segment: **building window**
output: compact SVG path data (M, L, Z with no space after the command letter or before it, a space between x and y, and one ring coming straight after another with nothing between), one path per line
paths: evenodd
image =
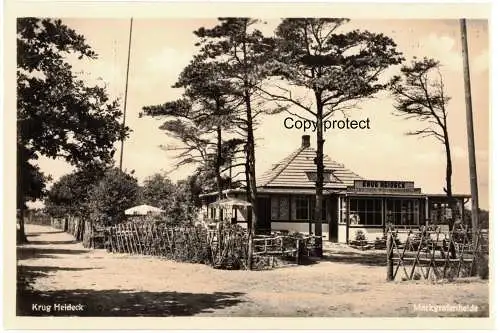
M432 206L430 213L430 219L432 223L439 224L443 224L445 220L444 218L445 216L444 212L445 210L445 204L439 203L433 203Z
M287 196L281 196L279 200L279 218L283 220L289 220L290 218L290 207L289 197Z
M339 206L340 215L339 224L346 224L347 211L346 207L346 203L347 199L345 197L341 197L340 200L340 208Z
M340 203L340 224L346 224L347 218L347 202L349 202L349 225L371 225L378 226L383 224L382 214L383 199L379 198L341 198Z
M449 204L446 202L430 202L430 222L434 224L447 224L447 215L450 216L451 214L451 210ZM460 214L460 211L456 213Z
M308 197L304 196L298 196L300 197L295 197L293 201L292 202L292 219L295 220L309 220L309 201Z
M290 212L289 205L290 205L289 198L288 196L272 196L271 199L271 219L274 220L288 220L290 219L289 212Z
M382 225L382 199L362 198L351 198L349 201L349 223L352 225ZM344 212L344 216L342 220L345 222L347 212Z
M323 175L324 183L336 182L340 182L340 181L333 173L333 171L327 170L323 172ZM306 175L309 181L316 182L317 178L317 172L315 171L305 171Z
M234 207L232 210L231 223L237 223L238 209Z
M410 225L419 225L419 204L418 200L414 199L387 199L386 216L386 224L401 225L407 226Z
M291 209L292 213L291 220L304 221L310 221L314 220L315 201L315 197L300 196L298 197L293 197L291 201L292 204ZM326 199L327 198L323 199L322 212L322 221L326 221L327 209L326 203Z

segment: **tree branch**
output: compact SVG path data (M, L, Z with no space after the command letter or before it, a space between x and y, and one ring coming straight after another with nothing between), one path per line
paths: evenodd
M287 97L270 93L263 89L259 87L257 89L274 99L280 101L291 103L297 106L306 111L315 117L315 113L310 110L310 109L294 99L293 98L291 93L292 92L288 90L278 86L275 86L278 88L285 91L286 92L288 92L289 96L290 97Z

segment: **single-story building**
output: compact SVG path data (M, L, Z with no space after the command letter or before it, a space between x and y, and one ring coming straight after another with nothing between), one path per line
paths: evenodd
M366 179L348 169L343 165L324 155L324 196L322 234L323 238L333 242L347 242L354 239L357 231L362 230L369 241L382 236L388 223L402 229L418 228L422 225L432 223L441 225L444 231L448 228L447 215L451 214L445 194L425 194L410 181L402 180L374 180ZM300 146L283 160L275 164L257 180L257 232L268 232L272 230L286 230L291 232L314 233L313 216L314 218L316 166L314 162L316 151L310 145L310 136L304 134ZM217 220L218 214L215 208L210 208L209 204L217 200L217 193L207 193L200 195L204 202L203 211L205 217ZM246 208L234 208L228 217L234 222L247 227ZM245 200L245 189L229 189L223 192L227 196ZM454 195L462 215L465 201L471 196L468 195Z

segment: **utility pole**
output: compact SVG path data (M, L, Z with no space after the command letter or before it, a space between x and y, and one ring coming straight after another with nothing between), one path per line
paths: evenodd
M127 103L128 89L129 69L130 63L131 43L132 35L133 17L132 19L131 17L130 22L129 36L128 53L127 65L126 74L125 92L124 99L124 108L123 115L122 126L123 130L125 128L126 116ZM124 138L121 139L120 159L119 163L120 171L122 171L123 159L124 142Z
M468 137L468 150L469 168L471 193L472 197L471 204L472 228L474 244L475 245L479 222L478 188L477 179L474 136L473 119L471 93L470 78L468 52L467 35L466 19L460 19L460 23L462 46L462 50L464 73L465 102L466 106L467 135Z

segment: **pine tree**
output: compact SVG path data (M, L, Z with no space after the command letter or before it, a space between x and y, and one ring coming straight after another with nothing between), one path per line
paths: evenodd
M312 116L316 122L316 140L317 148L315 161L317 174L315 208L314 213L315 235L322 236L322 213L324 178L323 149L324 143L323 122L336 113L354 108L362 100L373 97L379 91L386 88L386 84L379 82L379 75L389 66L399 64L402 60L401 54L396 50L396 45L392 39L382 34L356 30L342 33L340 28L350 20L342 18L288 18L283 20L276 30L275 55L268 57L272 59L266 66L272 78L282 80L275 89L262 89L263 93L270 98L294 110L302 117ZM304 89L309 95L304 98L301 94L293 94L296 89Z
M243 133L245 144L245 170L247 193L247 199L251 204L251 211L248 215L249 242L249 261L247 266L251 268L251 262L253 247L253 238L255 234L257 222L257 190L255 168L255 138L254 133L257 117L264 112L277 112L281 109L266 109L258 100L257 87L263 80L266 74L262 70L263 64L269 60L268 56L272 48L271 39L265 37L255 26L258 20L249 18L219 18L219 24L212 28L201 28L194 32L201 39L197 45L201 47L199 56L205 60L226 65L223 74L223 79L231 83L234 96L240 99L242 112L238 120L238 127ZM255 108L257 103L259 107Z

